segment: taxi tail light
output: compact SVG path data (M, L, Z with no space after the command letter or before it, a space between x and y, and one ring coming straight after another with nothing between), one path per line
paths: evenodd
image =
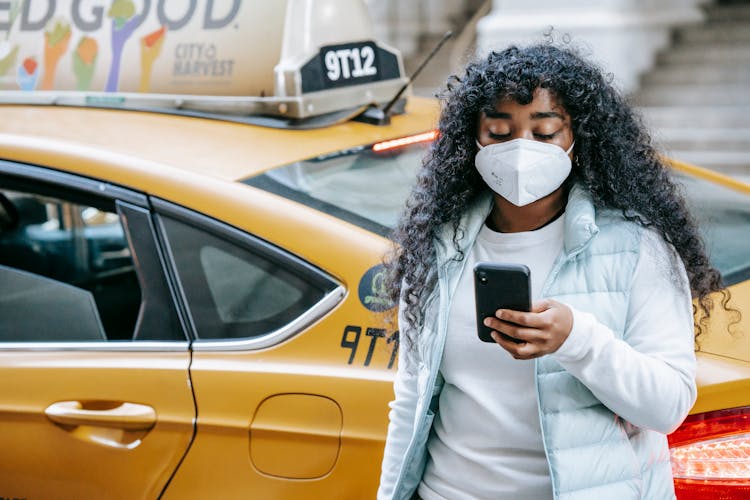
M696 500L700 499L735 500L750 498L750 406L690 415L676 431L668 436L676 494L679 500Z
M403 137L374 144L371 149L375 152L382 152L410 145L423 142L430 142L437 138L438 134L437 129L429 132Z

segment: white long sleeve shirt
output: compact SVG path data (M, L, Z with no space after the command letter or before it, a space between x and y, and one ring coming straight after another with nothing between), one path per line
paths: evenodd
M470 252L449 313L447 339L440 370L445 382L441 395L433 433L428 442L428 461L418 492L423 499L548 499L552 497L551 483L542 441L536 396L534 362L514 359L498 345L481 342L477 339L472 270L479 261L523 263L531 269L532 299L538 301L541 289L563 244L564 216L539 230L519 233L495 233L484 226ZM683 267L669 247L653 231L645 230L641 243L641 257L635 271L627 321L629 334L627 343L620 340L591 314L573 310L574 324L569 337L553 356L572 374L581 380L606 406L632 424L667 432L662 422L675 421L670 413L681 409L661 408L662 394L671 394L692 383L684 379L694 377L694 355L676 359L673 352L684 352L685 343L692 344L692 309L689 286ZM685 394L685 405L692 405L696 394ZM671 352L669 365L660 358L660 353Z

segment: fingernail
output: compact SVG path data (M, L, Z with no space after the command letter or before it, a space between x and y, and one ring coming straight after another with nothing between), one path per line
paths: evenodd
M490 320L487 318L485 318L483 322L484 325L489 327L490 325Z
M503 311L501 310L497 310L496 312L496 316L497 318L501 318L503 313Z

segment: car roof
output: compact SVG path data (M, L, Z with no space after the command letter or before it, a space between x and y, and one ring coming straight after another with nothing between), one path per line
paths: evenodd
M241 180L274 167L356 146L369 144L425 131L436 125L438 106L434 99L410 97L404 114L393 116L390 125L378 126L355 121L348 121L323 128L303 130L287 130L219 120L150 112L53 106L6 105L1 107L3 119L0 123L0 133L102 150L226 180Z

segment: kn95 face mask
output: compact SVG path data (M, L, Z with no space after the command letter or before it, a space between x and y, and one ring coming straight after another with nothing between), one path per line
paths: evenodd
M475 166L483 179L491 189L515 205L524 206L548 195L561 186L571 172L572 164L568 155L574 144L566 151L557 145L520 138L509 141L483 146L476 141L480 150L475 157Z

